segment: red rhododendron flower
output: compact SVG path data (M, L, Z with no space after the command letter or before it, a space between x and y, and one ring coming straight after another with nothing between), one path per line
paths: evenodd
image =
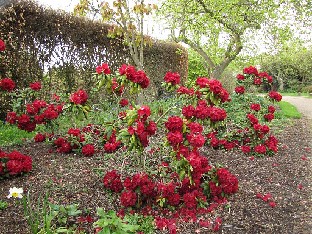
M196 81L196 85L197 85L201 88L203 88L207 87L209 83L209 79L206 77L198 77Z
M6 121L11 124L15 124L17 122L18 118L16 113L14 112L8 112L6 117Z
M126 191L122 192L120 197L121 205L125 207L130 207L135 205L137 200L137 194L134 192L130 190L131 191Z
M86 91L82 90L78 90L78 91L70 95L70 101L73 103L77 105L80 104L82 105L86 103L88 98L88 93L87 95Z
M274 106L270 105L269 107L268 105L268 112L273 114L275 111L276 110Z
M217 171L218 180L221 186L224 193L228 194L232 194L238 191L238 181L237 177L231 174L227 169L223 168L222 168Z
M1 39L0 40L0 51L4 51L6 46L4 41Z
M217 230L218 232L222 223L222 219L219 217L217 217L215 221L215 223L212 229L212 230L216 232Z
M274 114L270 113L266 114L265 113L264 117L268 122L272 121L274 118L275 117Z
M104 150L106 153L110 153L115 152L121 143L120 141L112 143L110 142L106 142L104 145Z
M282 100L282 95L277 92L273 91L270 91L269 93L269 97L272 99L277 101L278 102Z
M183 199L184 205L188 208L192 209L196 209L197 205L196 195L195 197L194 193L187 193L183 195Z
M212 122L223 121L227 116L227 114L225 110L220 108L214 107L214 106L210 108L210 110L209 117Z
M202 133L203 129L203 126L200 124L196 122L192 122L188 124L187 125L188 129L189 128L191 133Z
M269 204L272 208L276 207L276 203L274 201L270 201Z
M245 78L245 76L241 74L237 74L236 78L238 79L236 80L244 80Z
M176 91L177 93L182 94L186 94L191 96L194 95L194 88L187 89L189 88L182 86L180 86Z
M182 133L177 131L178 132L170 132L167 134L167 138L170 144L175 146L182 142L183 141L183 137Z
M11 92L15 87L15 83L12 79L8 78L4 78L0 80L0 89L3 89L1 90Z
M168 83L173 84L171 85L176 85L180 83L180 75L177 73L167 72L164 78L165 82Z
M253 82L253 84L257 85L261 85L262 83L262 79L260 78L255 78Z
M59 114L56 110L55 111L53 106L50 106L41 114L45 117L44 118L48 120L52 120L58 118Z
M168 204L172 206L178 206L180 203L181 197L179 193L176 193L172 195L168 197L167 196L168 202Z
M210 181L209 184L210 192L212 196L216 197L220 196L222 192L222 188L221 186L217 186L214 182Z
M270 130L270 128L266 125L262 125L261 130L261 131L263 134L267 134Z
M96 70L97 74L101 74L102 73L106 74L110 74L111 72L107 63L104 63L100 65L101 66L96 67Z
M239 86L235 87L235 92L238 94L243 94L245 91L245 87L243 86Z
M188 119L192 118L195 114L195 108L191 105L187 106L184 106L182 109L182 113L184 117Z
M262 108L261 107L260 104L251 104L250 108L253 110L258 111Z
M77 136L79 136L81 132L80 129L78 129L70 128L67 133L70 135Z
M88 157L92 156L95 152L95 148L93 144L86 144L88 145L84 145L82 148L82 153L83 155Z
M146 131L147 131L149 135L154 135L156 133L157 129L157 124L153 121L149 121L149 123L147 127L146 126Z
M41 142L45 141L46 137L44 134L39 133L35 135L37 136L34 137L35 142Z
M252 74L258 76L258 71L256 67L252 66L248 67L247 67L243 69L243 73L246 74Z
M29 86L31 89L35 91L39 91L41 88L41 84L38 80L38 82L31 83Z
M205 119L209 117L211 109L205 105L197 105L196 109L195 110L195 114L196 118L201 119Z
M247 117L251 123L251 124L256 125L254 124L258 124L258 119L252 114L247 114Z
M166 121L165 124L166 128L170 131L182 131L183 124L183 120L178 116L170 116L168 119L167 123Z
M19 117L18 118L18 124L24 124L22 125L27 124L30 122L30 117L28 115L24 114L23 114Z
M256 146L255 145L254 150L255 152L261 154L265 154L266 152L266 147L264 145L260 144Z
M121 99L119 103L120 106L124 107L128 105L129 103L130 102L126 99Z
M273 82L273 78L266 73L267 72L260 72L258 76L262 78L265 78L266 79L268 83L272 83Z
M118 193L122 191L123 187L120 177L121 177L120 173L119 175L116 170L113 170L106 173L103 179L104 187L109 189L113 191Z
M190 145L196 148L202 147L204 145L205 141L205 140L204 136L200 134L196 134L192 133L187 135L187 139Z
M139 110L138 108L137 114L138 112L138 116L144 120L146 120L148 116L149 117L151 115L151 111L149 107L149 106L142 105L140 108Z
M6 164L6 168L9 172L10 175L16 175L21 173L23 169L23 165L22 161L18 160L9 160Z
M242 147L241 145L241 151L244 153L249 153L251 150L250 146L243 145Z
M72 151L72 147L70 143L65 140L64 143L62 143L61 147L58 148L58 152L63 153L70 153Z

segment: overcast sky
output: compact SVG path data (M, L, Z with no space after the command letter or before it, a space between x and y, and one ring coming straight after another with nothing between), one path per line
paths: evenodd
M170 32L169 30L164 30L162 25L158 19L157 23L154 22L156 21L149 20L148 20L144 23L145 27L144 33L151 36L155 38L164 40L167 39ZM80 1L81 0L35 0L41 5L42 5L50 7L54 9L60 9L64 10L68 12L73 12L74 8ZM149 0L146 2L150 3L157 2L157 0ZM110 2L110 0L107 1Z

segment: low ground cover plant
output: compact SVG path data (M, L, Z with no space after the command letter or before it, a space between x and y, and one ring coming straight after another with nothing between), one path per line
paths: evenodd
M89 95L83 88L69 95L61 94L52 94L50 101L40 98L41 82L34 82L25 90L14 91L16 86L11 78L0 79L0 89L18 98L12 104L12 111L7 114L6 122L16 126L20 129L30 132L36 131L38 125L44 125L46 132L38 132L34 138L34 142L46 142L51 144L52 150L62 154L75 153L89 158L96 154L111 154L113 158L119 155L132 161L138 167L131 172L127 172L122 168L111 170L105 173L102 180L104 188L119 195L120 209L117 214L112 211L106 214L102 209L98 210L98 220L93 221L97 233L109 233L118 230L118 233L134 233L140 230L142 223L130 224L128 214L148 218L153 216L155 227L162 230L167 229L171 233L176 233L176 221L196 221L198 215L211 212L218 206L226 203L228 197L239 191L239 182L235 175L222 165L211 165L202 148L211 147L215 149L232 150L238 149L249 155L261 157L278 152L277 140L271 131L269 125L275 117L275 102L281 101L282 96L274 91L270 91L267 96L255 98L255 94L247 93L251 86L271 85L273 81L271 76L264 72L260 72L253 66L245 68L242 74L237 75L237 87L231 96L220 81L206 77L198 77L193 87L181 86L180 74L169 72L165 75L163 86L174 95L178 103L173 114L171 105L166 109L155 108L140 102L140 91L149 87L149 79L144 72L130 65L123 64L116 73L112 73L108 64L104 63L95 69L94 77L99 82ZM16 174L30 171L29 163L25 163L27 156L18 155L24 159L23 164L28 165L27 169L19 171L7 165L13 160L11 154L2 153L1 162L2 172L8 174ZM105 119L96 117L104 112L98 112L94 107L104 108L105 99L98 103L92 103L93 97L104 91L110 93L109 101L113 104L109 110L105 108ZM81 127L74 126L55 133L56 126L60 126L59 120L61 116L68 116L74 125L85 118L89 123ZM216 232L223 221L219 216L210 228ZM159 157L158 163L148 163L150 157Z

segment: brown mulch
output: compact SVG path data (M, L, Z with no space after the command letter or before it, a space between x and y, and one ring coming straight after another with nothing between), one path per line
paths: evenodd
M292 233L300 234L311 233L312 227L312 203L311 199L312 191L311 183L312 173L311 163L312 159L312 125L311 120L305 119L294 120L292 126L284 126L284 131L278 134L279 144L279 153L273 157L256 158L253 160L240 153L209 150L203 152L209 159L212 164L221 163L239 178L239 192L231 197L227 205L219 208L204 218L213 220L220 215L222 219L222 224L218 233L248 233L252 234L263 233ZM103 189L101 177L98 172L117 168L125 164L126 160L114 160L106 155L97 155L90 158L80 157L73 154L65 155L50 153L50 146L42 143L29 143L15 149L33 157L33 171L26 176L13 178L0 181L0 200L8 202L10 207L0 211L0 234L6 234L29 233L27 223L23 216L22 206L12 200L6 198L10 187L23 187L25 191L30 191L31 197L35 198L49 190L49 201L59 204L79 204L79 208L86 213L86 208L93 217L97 207L105 207L106 210L111 209L117 210L119 206L117 198L108 193ZM200 227L198 223L190 223L180 222L178 226L178 233L212 233L208 228ZM269 203L255 196L258 192L263 195L270 193L272 197L270 201L275 201L276 207L271 207ZM90 225L86 227L89 233L93 233ZM3 150L12 151L13 147Z

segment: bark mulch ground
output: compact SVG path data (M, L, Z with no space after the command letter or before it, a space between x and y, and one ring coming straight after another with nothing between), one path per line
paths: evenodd
M300 234L311 233L312 227L312 203L311 199L312 191L311 185L312 171L311 167L312 155L312 125L311 120L305 119L294 120L292 125L284 126L284 131L278 134L279 144L279 153L273 157L251 158L237 152L228 152L209 150L203 152L209 159L212 164L220 163L229 168L239 179L239 192L231 197L227 205L219 208L204 218L213 220L220 215L222 219L222 224L218 233L248 233L252 234L263 233L281 233ZM7 209L0 210L0 234L28 234L29 230L21 206L6 198L10 187L23 187L35 199L49 190L49 201L59 204L78 204L81 210L88 209L91 215L95 215L95 211L97 207L117 210L119 206L118 199L105 191L102 185L102 179L99 172L117 168L123 163L122 159L114 160L104 155L98 155L91 158L79 157L73 154L65 155L50 153L50 146L40 143L28 143L16 149L25 154L30 155L33 159L33 171L26 176L13 178L0 181L0 200L10 203ZM210 230L199 226L198 222L192 223L180 222L178 226L178 233L210 233ZM272 198L267 202L257 197L258 193L262 195L270 194ZM88 233L92 233L91 224L86 227ZM270 202L275 201L276 206L271 208ZM12 151L14 148L6 148L5 151Z

